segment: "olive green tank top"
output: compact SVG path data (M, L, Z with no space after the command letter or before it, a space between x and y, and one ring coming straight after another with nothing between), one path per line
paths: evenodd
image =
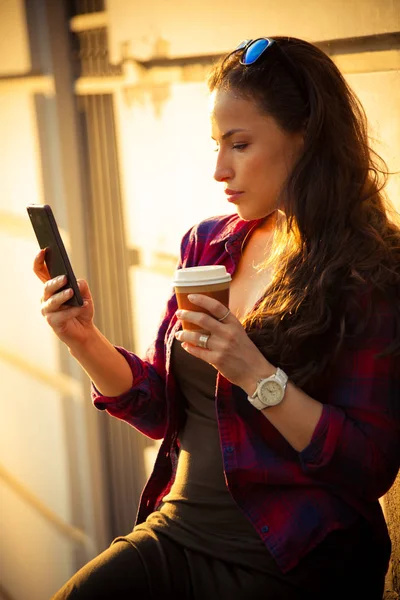
M182 349L180 342L174 340L172 349L171 366L178 383L187 401L187 417L183 430L179 432L180 450L175 480L168 494L164 496L162 505L155 511L149 515L145 522L136 526L134 530L150 528L163 533L182 545L243 566L270 572L272 557L253 526L234 501L226 485L222 457L215 402L216 369L203 361L194 357Z

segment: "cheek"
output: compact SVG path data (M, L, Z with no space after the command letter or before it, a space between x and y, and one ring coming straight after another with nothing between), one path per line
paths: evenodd
M272 162L259 161L259 165L255 166L254 175L252 178L253 191L258 191L260 195L260 199L264 204L265 202L274 206L284 184L287 174L286 170L280 161Z
M264 179L274 188L281 186L288 176L290 170L290 166L288 163L288 158L284 153L278 152L273 153L269 153L260 158L255 161L254 168L262 179Z
M258 181L270 176L270 175L274 170L270 160L264 156L258 154L250 158L247 162L247 170L248 174Z
M252 164L252 175L254 182L257 182L258 186L263 188L268 187L274 190L282 179L282 166L275 156L272 157L269 155L262 157L257 157Z
M271 147L256 150L256 148L254 152L250 159L252 164L252 168L255 172L268 173L272 174L277 170L281 171L284 164L284 153L282 152L280 147L276 149L273 144Z

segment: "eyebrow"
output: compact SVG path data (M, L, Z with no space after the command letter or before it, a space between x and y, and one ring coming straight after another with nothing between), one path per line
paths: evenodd
M228 131L222 135L222 140L224 140L230 137L236 133L243 132L247 132L248 130L241 128L235 128L237 129L232 129ZM216 139L212 137L213 141L214 140Z

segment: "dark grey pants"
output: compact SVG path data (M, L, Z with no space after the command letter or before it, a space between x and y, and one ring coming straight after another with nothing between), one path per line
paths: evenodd
M357 526L349 531L336 531L329 535L323 543L302 560L297 567L284 576L276 567L265 573L241 567L183 547L162 534L151 531L135 531L124 538L117 538L111 546L81 569L53 596L51 600L160 600L171 597L181 600L220 600L225 598L236 600L382 600L384 588L384 581L388 558L387 552L378 551L362 527Z

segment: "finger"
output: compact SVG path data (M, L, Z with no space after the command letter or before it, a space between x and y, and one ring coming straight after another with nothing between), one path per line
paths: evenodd
M43 292L43 296L42 301L46 301L57 292L61 288L66 285L67 279L65 275L60 275L60 276L47 280L44 286Z
M214 366L212 362L210 360L210 351L207 349L199 348L198 346L185 342L184 341L181 345L184 350L193 356L202 360L205 362Z
M60 292L53 294L46 299L42 299L42 306L41 311L43 316L59 311L63 306L63 304L73 296L73 291L70 287Z
M175 338L179 341L184 343L188 343L192 345L201 348L205 348L201 344L201 335L207 335L208 339L207 341L206 350L211 350L212 348L210 347L211 335L200 332L191 331L187 330L181 330L175 333Z
M209 339L207 342L207 348L203 348L198 346L200 335L201 334L197 333L191 332L187 330L176 332L175 336L177 340L181 342L182 348L190 354L210 364L212 364L210 361L210 356Z
M39 253L35 257L33 265L33 270L39 279L44 283L50 279L51 279L45 260L46 249L41 249Z
M207 310L217 320L222 318L227 315L224 320L225 324L228 319L227 311L228 309L226 305L220 302L214 298L212 298L203 294L189 294L188 298L190 302Z
M191 311L181 309L176 311L176 315L179 319L183 321L192 323L198 326L199 328L209 332L220 333L223 326L224 328L224 324L218 322L215 316L211 316L203 312ZM227 309L225 308L225 314Z

